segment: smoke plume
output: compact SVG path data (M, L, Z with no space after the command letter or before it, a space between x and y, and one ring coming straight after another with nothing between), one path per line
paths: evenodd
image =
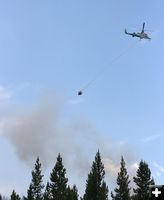
M18 158L26 163L32 168L37 156L39 156L44 168L55 163L58 153L60 153L63 158L65 166L82 175L87 174L89 171L96 152L99 149L102 156L106 171L111 177L115 177L119 169L121 155L123 155L129 169L134 165L135 157L133 153L127 148L127 144L114 142L110 136L108 137L96 130L89 120L78 117L75 118L70 116L68 120L68 112L66 115L66 109L69 107L66 102L62 101L57 97L53 97L50 95L46 95L31 108L27 112L27 110L22 113L18 113L9 119L6 120L3 127L4 134L13 146L17 154Z

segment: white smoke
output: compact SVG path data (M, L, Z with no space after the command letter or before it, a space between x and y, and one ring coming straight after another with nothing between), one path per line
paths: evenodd
M127 144L122 142L115 143L112 139L97 131L97 130L89 121L89 120L78 117L70 117L69 120L67 115L65 115L66 103L57 97L53 97L50 95L45 95L41 100L30 109L17 114L3 122L3 133L13 146L20 160L24 161L26 163L32 168L37 156L39 156L44 168L55 163L58 153L60 153L64 160L64 164L77 173L82 177L82 176L86 179L96 152L99 149L102 156L106 172L109 176L113 183L115 183L116 176L119 170L120 166L121 155L123 155L130 173L135 174L131 167L135 161L135 157L130 148L127 148Z

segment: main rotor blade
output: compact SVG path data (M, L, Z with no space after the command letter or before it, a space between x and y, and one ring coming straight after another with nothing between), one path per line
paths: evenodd
M145 22L143 23L142 34L144 32Z

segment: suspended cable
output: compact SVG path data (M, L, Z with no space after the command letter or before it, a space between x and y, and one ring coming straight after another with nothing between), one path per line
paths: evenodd
M103 75L103 74L111 65L112 64L124 55L137 44L135 43L134 43L131 45L117 56L110 61L109 65L104 67L90 80L87 84L83 86L81 90L78 91L78 95L82 95L84 90L85 90L99 78ZM137 42L138 44L138 41Z

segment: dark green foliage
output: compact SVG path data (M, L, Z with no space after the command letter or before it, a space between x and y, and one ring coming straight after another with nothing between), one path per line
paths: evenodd
M43 181L42 178L43 180L43 175L41 173L41 164L39 160L39 157L38 157L35 164L35 168L32 172L32 180L29 188L27 192L27 200L43 200L43 195L42 190L44 187Z
M26 200L34 200L34 196L32 188L32 185L30 183L29 189L27 191L27 197L23 198Z
M118 173L117 180L117 186L114 191L115 191L115 196L112 192L111 194L112 200L129 200L131 199L130 195L130 191L129 182L130 184L129 175L128 176L127 172L125 165L125 162L123 158L124 157L121 157L121 161L120 172Z
M78 195L79 197L78 193L78 190L76 186L77 185L73 185L72 192L72 200L78 200Z
M67 198L65 199L69 200L70 199L71 200L72 198L72 192L70 187L69 185L67 189L66 196Z
M27 197L22 196L22 200L78 200L79 198L77 187L74 185L73 187L67 186L68 180L66 177L66 170L64 167L61 156L59 154L55 165L50 176L50 182L47 183L44 193L42 191L44 188L43 180L43 176L41 172L41 164L38 157L34 169L32 172L32 178L31 183L27 192ZM137 171L136 177L133 178L134 182L136 185L135 189L133 189L134 192L132 196L130 196L130 188L129 186L130 182L125 165L126 165L122 156L121 159L121 163L120 170L117 177L117 186L114 191L114 193L111 193L112 200L149 200L149 185L155 185L154 179L151 176L151 172L148 166L148 164L143 161L140 162L139 167ZM105 173L104 166L101 160L101 157L99 151L96 154L96 155L86 182L86 187L84 196L79 199L84 200L108 200L108 188L105 181L104 182L105 177ZM18 194L17 195L14 189L11 195L11 200L21 200ZM2 197L0 193L0 200L4 199L6 198Z
M43 197L43 200L50 200L51 198L51 194L50 185L48 181L46 187Z
M133 178L134 181L136 185L136 189L132 189L134 190L134 194L133 199L138 200L148 200L149 198L149 185L155 184L153 178L151 178L151 172L147 163L143 161L141 161L139 165L139 167L137 171L136 177Z
M107 200L108 198L108 188L104 180L105 176L105 172L103 162L102 164L101 157L99 151L98 151L95 157L95 161L93 163L91 168L91 172L89 173L88 178L86 182L86 188L85 193L83 199L84 200Z
M101 193L100 191L101 195L101 199L104 200L108 200L108 188L104 180L103 180L101 188Z
M63 165L62 159L60 155L60 153L57 158L57 160L56 164L53 169L51 174L50 175L50 187L51 195L53 200L64 200L66 199L67 189L67 184L68 180L65 176L66 174L66 170Z
M150 182L150 185L155 185L155 182L153 176Z
M69 200L78 200L78 191L75 185L74 185L72 189L68 186L67 191L66 199Z
M14 191L16 190L13 190L11 196L11 200L20 200L20 199L19 195Z

